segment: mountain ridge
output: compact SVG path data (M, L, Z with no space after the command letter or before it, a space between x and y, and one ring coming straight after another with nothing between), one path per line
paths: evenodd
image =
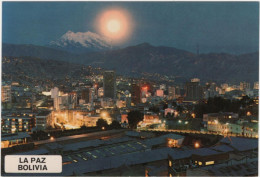
M88 65L95 67L101 67L107 69L115 69L120 74L131 75L134 73L157 73L165 75L178 76L187 78L198 77L204 80L235 81L254 81L258 80L258 60L259 56L258 52L238 55L223 53L211 53L198 55L191 52L171 47L159 46L153 46L148 43L143 43L138 45L126 47L126 48L80 54L74 54L55 49L50 51L49 48L43 48L40 46L29 46L24 45L20 46L12 45L7 46L3 44L2 56L27 56L38 57L44 59L50 59L64 61L81 64Z

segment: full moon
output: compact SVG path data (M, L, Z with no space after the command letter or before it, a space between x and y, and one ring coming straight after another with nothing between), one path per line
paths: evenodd
M104 36L110 39L114 44L118 44L123 42L129 38L132 32L133 28L133 21L131 16L129 12L123 9L117 8L115 9L107 9L101 12L98 16L96 20L96 27L98 32Z
M107 27L108 31L113 32L111 33L115 33L119 32L120 28L120 22L116 20L110 20L109 22L108 20Z

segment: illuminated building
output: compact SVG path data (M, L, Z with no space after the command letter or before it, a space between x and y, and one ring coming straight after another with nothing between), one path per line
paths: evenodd
M142 87L141 88L141 96L142 98L146 98L148 93L148 86L144 86Z
M200 79L198 78L195 78L191 79L191 82L200 82Z
M50 93L51 91L51 98L53 98L53 99L58 97L59 95L59 89L57 87L53 87L55 88L51 89Z
M115 99L116 95L116 76L114 71L105 71L103 77L103 83L104 93L104 97L107 98Z
M1 96L1 101L4 102L11 102L12 101L11 96L11 85L2 85Z
M259 82L254 82L254 89L257 89L258 91L259 87Z
M203 114L203 121L205 122L212 121L210 122L217 120L217 121L223 119L233 119L231 118L235 119L234 118L238 119L238 115L237 113L229 112L223 112L219 113L213 113Z
M145 127L149 125L155 124L159 124L162 123L157 114L153 114L149 113L151 114L144 114L144 118L143 121L139 122L138 126L141 127Z
M175 117L177 117L178 113L175 109L171 108L166 108L164 112L164 116L167 116L169 113L172 117L172 115Z
M174 99L176 98L175 93L175 88L176 87L170 86L168 88L168 98L169 100Z
M25 132L31 132L32 128L36 127L35 126L35 115L31 113L29 114L25 113L27 114L15 114L2 116L1 122L2 121L1 127L1 131L4 133L8 133Z
M166 90L166 85L165 84L161 84L160 87L161 90Z
M156 90L156 96L161 97L165 96L164 95L164 91L160 89Z
M243 90L250 89L250 83L244 82L240 82L240 90L245 91Z
M127 119L128 115L126 114L121 114L121 123L125 123L124 122L128 123L128 117Z
M42 112L36 115L36 129L39 130L44 130L48 127L53 127L53 124L51 112L47 111L43 112Z
M72 109L76 108L77 104L77 93L76 92L72 92L68 94L69 96L68 101L70 110L71 109Z
M62 110L58 111L53 111L52 115L52 119L50 119L54 122L49 122L54 125L55 124L59 126L62 124L64 125L65 129L72 129L79 128L84 125L88 127L92 127L97 125L96 124L97 120L101 118L104 119L110 124L112 123L112 120L108 114L102 114L102 116L98 114L99 115L93 115L93 111L81 110Z
M207 85L207 88L205 92L204 91L204 95L205 99L207 99L211 97L213 98L214 97L219 95L219 92L217 92L217 87L215 83L211 83Z
M95 96L95 89L94 88L90 88L89 91L89 102L91 105L91 107L93 107Z
M114 102L113 99L109 98L102 98L101 101L101 106L104 108L112 108L114 106Z
M98 90L98 97L103 97L104 95L104 91L103 87L100 87Z
M74 92L69 93L63 94L55 98L54 99L54 108L55 110L68 109L74 109L76 107L77 103L77 94Z
M126 102L122 100L117 100L116 103L116 107L120 108L125 107L126 107Z
M187 82L185 86L186 94L185 100L190 101L196 101L202 98L203 94L203 92L202 88L196 78L194 81L194 78L191 82Z
M1 144L1 148L6 148L21 144L26 143L29 141L30 141L31 137L28 133L22 132L18 132L20 133L15 133L11 135L9 134L7 134L3 135L2 133Z
M129 91L127 89L125 92L125 97L126 107L130 107L131 105L131 95Z

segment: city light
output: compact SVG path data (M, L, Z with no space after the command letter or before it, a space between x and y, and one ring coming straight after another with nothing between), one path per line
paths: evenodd
M195 142L194 146L195 148L199 148L200 146L201 145L197 142Z
M50 140L54 140L54 137L52 136L51 135Z
M102 127L102 130L105 130L105 127Z
M103 112L102 111L100 115L103 119L104 118L108 117L108 113L104 111Z
M182 123L182 120L179 120L178 123Z
M188 121L185 121L185 124L188 124Z

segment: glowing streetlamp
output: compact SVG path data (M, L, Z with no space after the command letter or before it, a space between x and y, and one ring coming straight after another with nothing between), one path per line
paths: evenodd
M197 142L195 142L194 146L195 148L199 148L200 146L201 145Z

